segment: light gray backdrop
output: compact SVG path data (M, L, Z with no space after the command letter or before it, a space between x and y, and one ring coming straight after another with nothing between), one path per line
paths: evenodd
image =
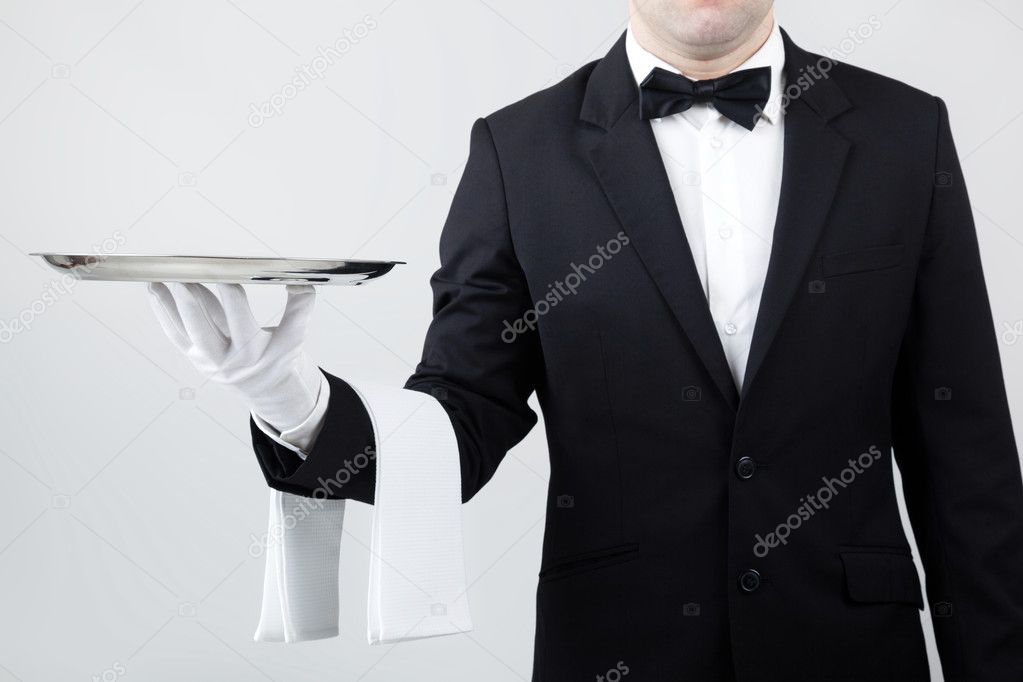
M258 0L1 0L0 13L0 545L0 680L73 680L527 680L530 673L534 599L548 470L540 426L508 458L489 487L463 510L475 632L378 648L364 642L369 507L351 504L342 551L342 638L293 646L252 643L261 588L267 493L249 447L245 411L225 390L205 383L162 337L140 285L79 283L69 288L26 254L38 250L347 256L407 260L410 265L368 288L322 290L309 344L313 357L336 374L402 383L416 362L430 314L429 274L437 266L436 241L467 153L471 121L551 83L605 52L625 27L626 0L555 2L532 0L368 0L281 2ZM1023 70L1023 8L1012 0L782 0L780 21L800 43L912 83L946 98L972 194L1015 417L1023 411L1023 239L1019 163L1023 146L1023 94L1009 75ZM281 291L268 287L255 295L260 314L269 321L282 305ZM317 73L301 91L288 88L298 70ZM317 57L341 38L340 56ZM254 113L264 101L277 105L270 115Z

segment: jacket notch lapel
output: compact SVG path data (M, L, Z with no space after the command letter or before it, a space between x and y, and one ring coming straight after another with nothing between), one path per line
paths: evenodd
M694 347L695 351L730 407L737 410L738 393L717 334L677 208L664 165L649 123L640 117L634 83L632 83L632 101L590 153L591 162L604 191L641 261Z
M785 113L785 140L782 187L770 261L746 369L741 396L745 398L750 390L795 296L810 285L805 275L827 221L843 172L851 146L849 141L831 126L830 120L852 107L844 95L832 81L825 78L813 82L790 102ZM785 33L787 81L794 84L806 71L808 65L819 64L822 58L800 50Z

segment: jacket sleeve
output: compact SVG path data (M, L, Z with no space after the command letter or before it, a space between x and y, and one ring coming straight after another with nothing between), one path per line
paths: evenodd
M893 394L893 445L902 476L907 506L922 557L938 646L946 678L988 682L1023 678L1023 485L973 219L944 104L938 99L938 124L935 177L931 211L917 276L912 312L901 352Z
M283 493L301 496L335 500L350 499L370 504L374 502L376 471L375 438L370 413L351 385L324 371L329 388L329 397L326 411L313 447L304 460L296 451L270 436L254 419L250 419L250 429L253 446L259 465L269 486Z
M482 118L473 125L468 160L440 239L440 267L431 279L434 298L434 316L426 337L422 360L404 389L428 394L438 401L448 416L458 444L463 502L471 498L493 475L504 456L536 424L536 415L526 404L535 387L540 360L537 334L519 325L526 333L509 333L533 306L511 238L502 173L489 125ZM328 375L330 397L322 429L305 461L252 425L253 446L270 487L293 494L373 502L376 463L373 459L348 485L335 489L320 482L334 480L348 457L374 449L373 418L354 390L341 379Z
M422 360L405 388L434 395L451 418L460 452L463 501L469 499L490 480L507 451L524 438L537 421L526 401L535 389L541 364L537 334L520 324L532 307L527 284L511 239L502 173L492 135L486 121L480 118L473 127L469 159L440 240L440 267L431 279L434 298L434 316L425 341ZM525 329L517 335L510 330Z

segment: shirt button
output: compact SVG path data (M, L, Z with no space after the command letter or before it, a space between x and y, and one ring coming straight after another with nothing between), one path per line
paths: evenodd
M756 472L757 468L755 460L745 455L736 462L735 470L738 477L743 480L748 480L752 478Z
M724 227L719 229L718 233L720 238L724 240L730 239L733 235L733 229L730 227Z
M753 593L760 587L761 579L759 572L753 569L748 569L741 574L738 581L739 587L744 593Z
M739 328L733 323L730 322L724 325L724 330L727 335L731 336L736 334Z

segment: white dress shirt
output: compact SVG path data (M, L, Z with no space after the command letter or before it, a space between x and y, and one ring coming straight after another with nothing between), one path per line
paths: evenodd
M784 86L785 49L779 27L775 25L766 43L736 71L768 66L772 69L772 96L752 132L716 112L710 104L698 104L683 113L650 121L658 145L701 282L735 383L741 389L770 256L781 185L784 141L784 116L780 104ZM678 74L679 71L643 49L629 30L626 40L627 55L637 83L641 83L655 66Z
M771 66L773 91L761 118L751 132L719 114L710 104L698 104L686 112L650 121L700 278L736 386L741 388L770 256L782 177L784 129L783 93L785 52L780 30L776 24L764 46L736 70ZM377 478L372 537L368 626L371 644L471 630L462 552L459 455L454 430L444 410L433 397L407 390L353 383L372 419L377 446ZM333 500L311 506L306 498L273 490L271 494L270 531L261 621L255 639L291 642L337 635L338 612L338 559L345 502ZM329 399L329 386L324 379L315 410L303 424L282 434L254 415L255 422L271 438L305 457L320 430ZM629 29L626 39L627 56L638 86L654 67L679 72L640 46Z

